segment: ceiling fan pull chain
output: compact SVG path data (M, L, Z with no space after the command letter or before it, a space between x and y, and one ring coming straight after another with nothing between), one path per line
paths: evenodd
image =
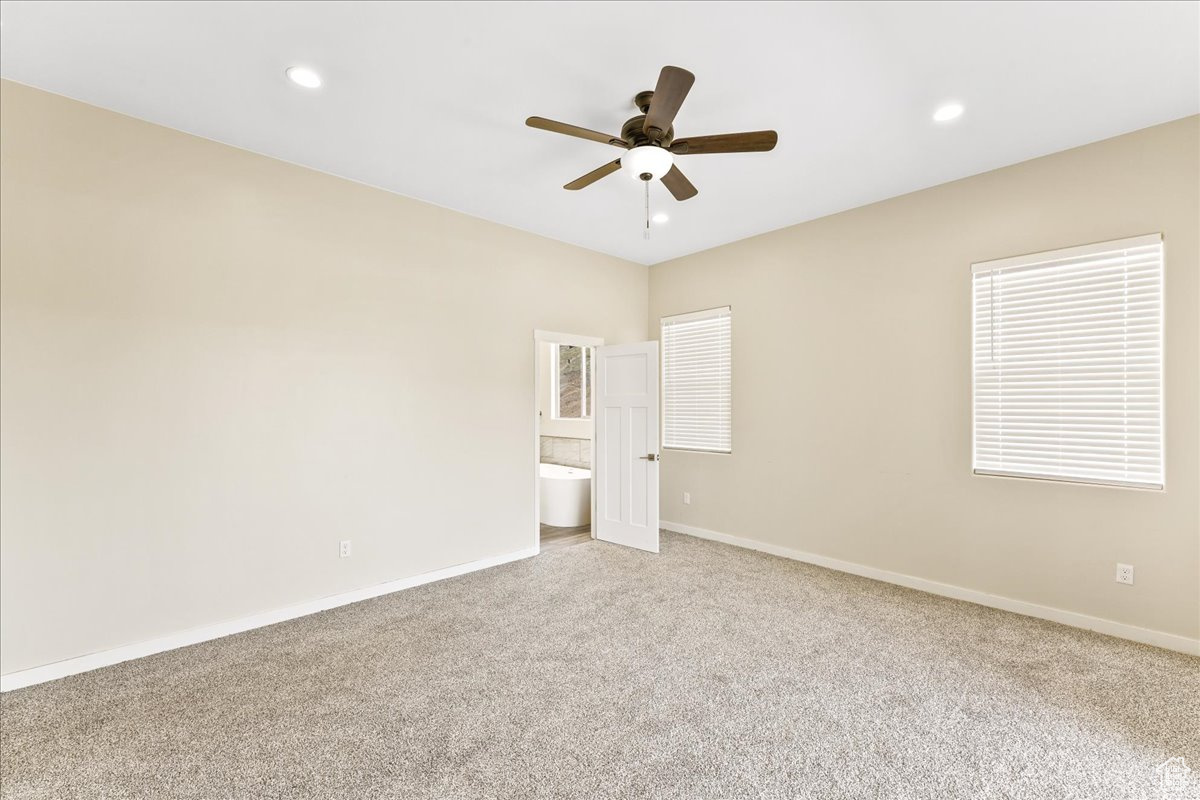
M649 183L648 179L643 181L645 188L645 224L644 237L646 240L650 240L650 221L649 198Z

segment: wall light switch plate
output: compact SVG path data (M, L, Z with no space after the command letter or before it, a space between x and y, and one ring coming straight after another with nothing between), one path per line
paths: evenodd
M1117 564L1115 581L1120 583L1132 585L1134 582L1134 566L1126 564Z
M340 558L346 558L351 556L351 540L344 540L340 542Z
M689 492L683 492L683 503L689 505L690 505L691 501L691 496Z

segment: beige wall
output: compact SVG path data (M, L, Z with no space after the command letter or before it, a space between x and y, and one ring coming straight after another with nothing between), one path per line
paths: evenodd
M645 338L647 269L6 82L0 91L3 188L0 361L0 546L0 670L5 673L527 547L535 542L534 328L569 331L621 343ZM338 559L341 539L353 540L353 557Z
M1200 636L1200 327L1200 123L1193 117L763 235L650 268L650 327L657 332L659 316L730 304L733 310L734 407L732 456L666 452L662 470L662 517L666 520L1191 638ZM1167 491L1158 492L971 475L970 268L971 262L1161 231L1166 249L1166 371ZM1116 561L1136 565L1135 586L1113 582ZM693 504L682 506L681 492L690 491Z

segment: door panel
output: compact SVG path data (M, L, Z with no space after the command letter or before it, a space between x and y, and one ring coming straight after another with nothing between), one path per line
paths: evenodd
M659 391L657 341L636 344L598 347L595 352L595 470L598 517L595 528L596 538L657 553L659 549L658 491L659 475L658 449Z
M631 485L636 487L644 485L648 487L647 491L631 491L629 520L631 524L647 527L649 523L647 498L649 491L650 474L653 465L654 477L657 477L657 463L642 459L636 456L657 452L656 442L652 443L648 436L647 409L640 407L634 407L629 410L629 435L628 440L631 444L631 452L634 457L631 463L633 471ZM640 442L648 444L640 452L636 444ZM657 480L653 491L657 496Z
M602 498L605 511L604 519L618 522L622 520L621 507L623 496L623 484L621 471L624 460L622 456L621 417L621 408L603 408L601 416L597 418L596 431L597 444L595 451L597 459L597 483L607 487L606 491L598 491L598 497ZM599 432L603 430L613 432L602 439Z

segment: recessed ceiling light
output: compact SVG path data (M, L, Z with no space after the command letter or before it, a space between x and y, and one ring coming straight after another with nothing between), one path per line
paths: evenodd
M948 103L937 108L933 115L933 120L937 122L946 122L954 120L961 116L964 111L964 107L958 103Z
M296 84L305 88L315 89L322 85L322 81L320 75L314 70L310 68L301 66L291 66L286 71L287 77Z
M656 213L652 218L653 222L660 224L666 223L669 219L668 215L664 213Z

